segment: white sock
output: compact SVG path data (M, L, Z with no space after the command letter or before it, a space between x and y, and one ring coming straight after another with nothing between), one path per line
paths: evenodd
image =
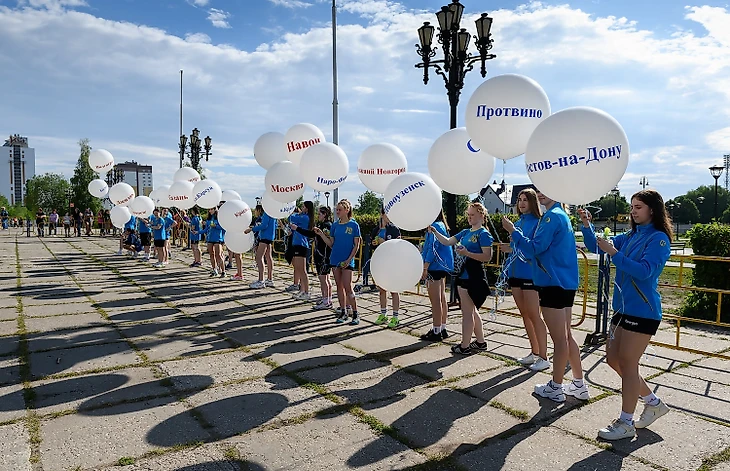
M647 404L651 406L655 406L659 404L660 400L652 391L649 395L641 397L643 401Z
M622 411L619 418L620 420L629 425L633 425L634 422L633 417L633 413L629 413Z
M446 329L446 324L442 324L440 327L441 331L445 331Z
M576 387L580 388L584 386L584 383L583 378L575 378L573 379L573 383Z
M562 381L561 383L557 383L552 380L550 380L548 384L552 389L557 390L562 390L563 388Z
M433 332L436 334L440 334L441 332L441 326L434 326L433 328Z

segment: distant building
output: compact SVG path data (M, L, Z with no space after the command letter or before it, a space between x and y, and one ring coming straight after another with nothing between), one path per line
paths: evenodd
M117 169L124 172L123 182L129 184L135 191L135 195L141 195L148 196L153 189L153 184L152 165L141 165L134 161L115 164Z
M10 136L0 148L0 163L4 165L4 170L0 171L0 193L6 197L11 205L20 204L24 204L26 185L27 181L35 176L35 149L29 147L28 142L28 138L16 134ZM3 173L8 170L8 174Z

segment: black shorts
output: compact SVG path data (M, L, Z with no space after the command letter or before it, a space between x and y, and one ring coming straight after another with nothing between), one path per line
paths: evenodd
M639 317L618 313L616 313L611 320L611 324L616 327L620 327L628 331L644 334L652 336L656 334L661 323L660 320Z
M510 288L519 288L525 290L535 290L537 289L534 285L532 280L519 278L509 278L508 283Z
M331 267L328 260L315 260L315 267L317 274L318 275L322 276L327 275L329 275L331 271Z
M576 292L575 290L566 290L560 287L554 286L550 286L546 287L539 287L538 290L540 301L540 307L556 309L560 309L572 307L574 303Z
M270 245L274 242L272 240L264 239L260 239L259 238L258 243L267 244L265 245Z
M215 242L207 241L207 244L210 245L221 245L224 243L222 242L217 242L217 241Z
M346 270L354 271L354 269L353 267L349 265L343 267L337 266L339 265L334 265L330 264L331 267L337 269L335 268L340 268Z
M291 248L291 252L293 257L306 257L308 252L308 248L303 246L297 245L293 245Z
M435 281L438 281L445 278L448 274L446 271L438 270L429 270L427 271L429 278Z
M149 247L151 244L151 233L140 233L140 240L143 247Z
M468 289L469 286L468 279L461 278L457 278L456 281L456 286L464 289Z
M164 239L155 239L154 242L154 246L160 248L162 248L166 246L166 240Z

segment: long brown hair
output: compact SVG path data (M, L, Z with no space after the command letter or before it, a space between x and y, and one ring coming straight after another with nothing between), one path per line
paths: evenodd
M307 213L309 220L308 229L310 232L313 228L314 224L315 213L314 212L314 205L312 201L304 201L303 204L307 209Z
M663 198L656 190L646 189L638 192L632 195L632 200L636 198L649 207L651 212L651 221L653 225L657 230L665 233L671 241L673 237L672 221L667 212ZM632 231L636 229L636 223L631 215L630 217L630 224Z
M327 206L320 206L318 211L324 214L324 221L322 222L333 222L332 210Z
M519 201L519 197L524 194L526 196L528 203L528 212L539 218L542 216L539 202L537 196L537 194L535 190L531 188L526 188L521 191L518 195L518 203ZM518 209L518 214L521 214Z

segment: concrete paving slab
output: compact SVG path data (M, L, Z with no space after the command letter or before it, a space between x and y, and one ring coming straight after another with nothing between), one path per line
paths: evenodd
M699 331L692 329L683 329L681 332L679 345L682 347L714 352L719 352L727 349L730 345L730 341L715 335L707 335ZM676 334L675 330L670 330L666 331L659 331L651 340L675 345L676 341ZM695 332L695 335L688 332ZM696 335L697 333L703 335Z
M589 471L613 471L617 470L648 471L654 469L631 458L625 458L615 452L599 448L583 440L553 427L541 427L517 434L504 440L498 440L488 443L483 447L468 453L458 459L459 464L470 470L478 471L485 470L519 470L530 471L547 467L554 470ZM555 450L571 450L567 453L556 453Z
M12 425L0 426L0 441L3 445L0 449L0 471L31 471L32 468L29 460L31 452L28 435L23 424L10 424Z
M73 303L61 303L57 304L53 303L49 303L38 305L23 305L23 314L29 317L46 316L88 313L98 313L89 302L75 302Z
M277 430L266 431L234 438L229 441L239 452L244 463L253 463L241 469L266 470L294 469L304 471L318 471L324 469L360 469L373 471L403 469L423 463L426 457L411 450L401 443L385 435L376 435L365 425L359 422L348 414L314 419L304 423ZM259 445L266 442L265 448Z
M28 344L30 352L55 349L66 349L86 345L104 344L122 341L123 339L115 329L110 326L101 326L76 329L68 329L28 334Z
M0 308L0 321L14 320L17 319L18 315L17 309L14 307L11 307L7 308Z
M73 314L48 317L27 318L25 321L27 332L46 332L55 330L76 329L83 327L105 326L110 324L97 313L90 313L86 314Z
M36 396L35 405L37 413L42 415L72 409L86 409L100 407L111 404L150 397L171 394L170 389L161 385L160 380L155 377L151 369L147 368L130 368L128 369L71 378L38 381L31 383Z
M383 355L391 355L404 350L416 350L429 345L417 338L388 330L378 329L359 335L354 335L350 334L349 338L338 341L344 345L350 346L367 353Z
M19 367L20 363L18 357L5 357L0 359L0 385L17 384L20 382L20 378Z
M271 373L272 368L254 358L248 353L241 351L231 351L233 352L181 360L167 361L156 365L170 376L176 389L180 390L199 389L208 386L209 382L206 378L203 382L192 380L199 377L210 378L214 384L249 378L263 377Z
M701 415L730 424L730 386L725 385L708 380L694 378L673 373L666 373L649 381L649 387L671 407L681 409L692 413Z
M168 337L173 337L200 334L205 333L204 328L199 324L187 318L175 318L177 319L161 320L139 324L128 325L126 324L118 326L119 330L124 337L133 340L137 338L157 336Z
M194 336L162 338L153 338L135 339L135 345L153 361L172 359L215 352L221 352L232 348L232 345L228 342L215 335L208 334Z
M390 361L395 365L412 369L435 380L446 379L457 377L482 371L504 365L500 361L481 355L459 356L452 354L448 345L433 345L414 352L393 357Z
M126 365L138 364L142 361L131 348L124 342L116 342L107 344L83 346L84 347L57 350L46 352L30 353L30 360L32 377L37 379L47 376L62 373L77 373L102 368L116 367Z
M165 307L161 308L146 308L131 310L127 310L119 312L115 311L107 312L110 321L117 323L127 323L153 321L156 322L169 322L183 317L183 313L176 309Z
M19 384L13 384L15 385L4 386L0 386L0 423L21 418L26 415L25 407L25 403L23 395L23 386Z
M403 398L406 392L429 383L429 381L378 361L367 359L347 363L336 367L324 367L301 372L298 375L314 383L325 386L329 391L345 399L351 403L364 403L389 398L395 401Z
M591 354L589 355L583 355L582 365L586 381L590 384L618 392L621 388L621 379L618 375L606 362L604 355ZM639 374L644 378L662 371L662 369L658 369L643 365L640 366ZM566 381L572 380L572 376L569 371L566 375Z
M0 321L0 336L10 336L14 335L17 331L17 322L14 318L13 320Z
M93 415L75 414L61 417L41 423L42 442L40 446L41 459L45 471L65 471L76 466L87 468L113 464L121 457L130 457L139 456L158 447L170 446L202 440L209 440L210 436L193 417L188 409L180 402L155 399L148 401L121 405L103 409L104 415L100 415L98 409Z
M258 352L261 357L269 358L286 370L292 372L314 368L329 364L348 362L353 361L362 356L362 354L331 341L323 340L309 340L305 341L282 343L270 346Z
M276 420L285 420L320 411L332 407L333 403L311 390L298 387L296 383L289 378L278 376L231 385L212 388L190 395L188 400L213 428L218 437L231 437Z
M403 399L393 402L387 400L369 405L366 409L367 413L376 417L387 425L391 425L415 447L422 448L428 453L450 453L464 445L474 445L521 424L519 420L505 413L487 405L484 401L466 395L460 392L444 388L421 388L407 394Z
M696 361L704 357L701 355L682 351L654 345L649 345L640 360L640 364L659 369L669 371L686 362Z
M520 358L529 354L531 350L530 344L528 339L522 337L496 332L491 332L487 329L485 332L485 339L488 344L487 351L507 358L514 359ZM552 355L552 344L548 341L548 355ZM460 341L460 335L458 334L452 337L455 342Z
M13 285L6 288L2 292L7 294L0 296L0 309L6 310L15 308L17 304L17 300L15 296L16 292L15 284L13 282Z
M620 452L634 455L669 469L686 470L696 470L700 465L703 458L720 451L730 446L730 436L727 432L727 427L709 422L677 411L672 411L654 423L650 428L639 430L635 439L616 441L612 445ZM607 425L616 418L621 410L621 397L616 395L573 411L557 420L554 426L590 439L595 439L599 429ZM640 415L641 407L636 410Z
M730 386L730 361L712 357L701 360L686 368L677 370L676 373L680 375L685 375Z
M163 455L144 459L136 460L134 464L125 466L123 471L239 471L243 470L261 471L257 468L241 467L242 461L229 461L225 458L224 447L225 442L202 445L176 452L163 454ZM99 471L120 471L119 466L102 467Z
M14 354L18 351L19 339L17 336L11 336L7 337L0 337L0 357L9 355Z

